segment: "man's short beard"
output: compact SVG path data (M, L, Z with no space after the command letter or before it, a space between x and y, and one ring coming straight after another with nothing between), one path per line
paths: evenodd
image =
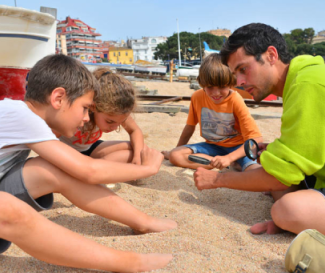
M271 92L269 88L264 88L263 91L265 90L265 92L261 93L262 92L258 93L258 97L256 99L254 96L254 100L257 102L260 102L264 99L271 94ZM268 90L270 91L267 91Z

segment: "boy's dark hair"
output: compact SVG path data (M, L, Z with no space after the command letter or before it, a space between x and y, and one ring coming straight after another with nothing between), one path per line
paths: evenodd
M224 87L228 86L231 87L236 85L236 77L233 75L228 67L222 64L220 55L217 53L213 53L204 58L199 70L199 76L196 78L201 87L209 87L211 86Z
M90 91L94 91L96 96L100 89L97 81L90 71L79 61L73 58L60 54L55 55L49 55L38 61L29 73L27 88L25 96L25 100L38 102L44 104L48 104L48 98L55 88L61 87L65 89L70 104L72 104L74 100Z
M283 63L287 64L291 61L291 57L287 49L287 46L284 38L277 30L270 26L265 24L259 23L253 23L241 27L236 30L228 39L223 46L220 53L222 61L227 66L228 59L231 54L242 46L246 54L254 56L257 61L261 61L261 55L266 51L269 46L274 46L278 52L279 58Z

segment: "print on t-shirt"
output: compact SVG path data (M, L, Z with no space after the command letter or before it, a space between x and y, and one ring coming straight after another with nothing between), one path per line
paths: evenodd
M216 142L222 141L228 138L232 138L238 135L238 131L234 129L235 119L233 113L219 113L204 107L203 107L201 111L201 125L202 137L209 141Z

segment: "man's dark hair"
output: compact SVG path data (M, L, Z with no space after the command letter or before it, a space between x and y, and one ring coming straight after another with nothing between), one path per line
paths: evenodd
M94 91L96 95L99 91L99 84L92 74L80 61L62 54L55 55L50 55L45 57L37 62L30 72L28 78L27 88L25 96L25 100L38 102L44 104L48 104L48 98L55 88L61 87L65 89L69 102L72 104L74 100L90 91Z
M266 51L269 46L274 46L278 52L279 58L283 63L287 64L291 61L291 57L287 49L287 46L284 38L277 30L270 26L265 24L259 23L253 23L241 27L236 30L228 39L223 46L220 53L223 63L227 65L228 60L230 55L235 52L242 46L246 54L254 56L257 61L261 61L261 55Z

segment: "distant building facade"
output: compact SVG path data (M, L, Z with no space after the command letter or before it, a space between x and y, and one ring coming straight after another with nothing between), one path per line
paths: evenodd
M91 61L95 62L96 60L100 61L103 56L102 52L99 49L99 45L102 41L95 39L102 34L96 33L96 29L89 26L82 21L78 19L73 19L68 16L65 20L58 22L57 27L57 35L65 35L66 38L67 54L69 56L87 61Z
M133 50L134 62L141 60L149 61L150 62L154 60L154 53L155 53L157 49L157 45L161 43L165 43L167 41L167 37L161 36L157 36L153 37L143 37L140 39L129 39L127 42L128 47L132 48Z
M61 34L62 35L58 34L56 36L56 54L62 54L67 55L67 49L66 40L66 36Z
M110 47L108 52L109 58L108 58L110 63L119 64L133 64L134 62L133 54L133 50L129 48L123 47Z
M228 38L231 34L231 31L227 29L214 29L216 30L211 30L207 31L208 33L218 36L224 36Z
M325 30L318 32L317 36L314 37L312 43L313 44L324 42L325 42Z
M103 42L99 44L99 49L98 49L101 53L104 59L105 57L109 63L109 48L112 47L112 43L111 45L110 41L103 41Z

